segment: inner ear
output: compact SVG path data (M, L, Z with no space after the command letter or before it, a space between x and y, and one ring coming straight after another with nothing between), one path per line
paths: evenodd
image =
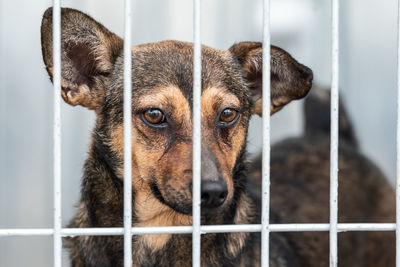
M299 99L305 96L311 88L313 76L311 70L307 67L299 63L285 51L275 46L271 46L271 71L270 75L271 79L271 102L270 113L272 114L278 111L292 100ZM262 104L262 43L256 42L242 42L232 46L229 50L241 65L244 79L247 81L249 90L254 103L253 108L253 113L262 116Z
M71 60L74 76L73 78L77 84L87 84L90 88L93 84L93 78L96 72L95 56L91 49L89 44L85 43L80 43L76 44L72 42L68 42L65 47L67 57Z
M251 66L245 70L245 79L247 82L251 97L253 101L253 113L257 114L262 117L262 69L258 69L254 66ZM273 104L271 101L271 106L272 108Z

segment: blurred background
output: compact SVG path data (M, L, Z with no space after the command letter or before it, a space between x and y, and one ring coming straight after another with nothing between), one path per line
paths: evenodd
M41 17L45 9L52 5L50 0L24 0L16 1L0 0L0 228L41 228L52 227L53 188L52 175L52 147L53 91L42 61L40 42L40 31ZM363 152L376 163L393 183L395 176L396 69L397 0L353 0L341 1L340 20L340 80L341 96L351 116ZM330 80L330 1L312 0L272 0L271 26L273 43L290 52L297 60L313 69L315 84L329 88ZM236 41L260 41L262 37L262 0L202 0L202 39L204 44L221 49L227 49ZM62 102L62 209L64 227L73 216L79 197L82 168L89 142L89 134L94 122L94 113L79 107L71 107ZM192 2L187 0L132 0L133 22L132 32L134 44L171 39L192 41ZM9 237L0 239L0 266L52 266L52 237ZM75 8L88 13L118 35L123 36L123 1L89 0L63 0L62 6ZM303 129L302 104L300 100L291 104L272 118L272 138L273 142L289 137L301 135ZM249 151L254 154L260 152L261 138L261 119L253 118L249 135ZM64 252L64 266L69 266L67 256Z

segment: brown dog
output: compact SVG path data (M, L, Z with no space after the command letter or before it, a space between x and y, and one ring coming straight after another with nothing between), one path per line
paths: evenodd
M165 41L132 47L132 116L133 123L132 132L133 226L158 226L191 225L192 195L192 130L193 44L175 41ZM123 41L89 16L73 9L62 9L62 98L71 105L81 105L96 112L97 118L88 157L85 164L81 200L78 211L70 227L121 227L123 223L123 115ZM261 94L262 60L262 43L245 42L233 45L229 50L218 50L203 46L202 51L202 193L202 224L246 224L259 222L252 198L246 190L246 172L245 155L247 131L250 115L262 113ZM201 256L202 266L257 266L260 262L258 234L239 233L203 234ZM310 89L313 76L311 70L295 61L289 54L277 47L271 47L271 114L277 111L292 100L304 97ZM165 234L133 236L133 252L134 266L191 266L191 235L177 235ZM73 266L123 266L123 236L82 236L68 239ZM53 72L52 59L52 12L49 8L44 14L41 29L43 58L51 80ZM280 263L274 266L286 266L292 256L287 248L289 254L272 255L271 259ZM279 237L271 241L276 248L286 248L288 243Z

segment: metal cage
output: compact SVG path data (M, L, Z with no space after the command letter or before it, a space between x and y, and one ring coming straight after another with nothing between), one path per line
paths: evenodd
M53 129L54 143L53 165L54 175L54 223L53 228L43 229L0 229L0 236L53 236L54 266L61 267L62 241L63 236L94 235L124 235L124 258L125 266L132 266L132 235L169 233L178 234L192 234L193 242L193 266L200 267L201 235L208 233L235 232L262 232L262 266L269 266L269 232L324 231L329 231L330 237L330 267L336 267L338 262L337 251L337 233L345 231L396 231L396 266L400 267L400 212L396 212L396 223L338 223L338 134L339 36L339 0L332 0L332 20L331 29L332 37L331 116L331 169L330 192L330 224L269 224L270 188L269 166L270 160L270 120L269 109L263 109L263 157L262 180L262 223L253 225L212 225L202 226L200 222L200 215L201 129L200 121L201 73L201 37L200 33L201 11L201 0L193 0L194 26L193 30L194 50L194 85L193 116L194 120L193 147L193 226L153 227L132 227L132 214L131 199L132 195L131 182L131 84L132 75L131 70L131 0L125 0L124 68L124 196L124 228L62 228L61 197L61 129L60 108L61 70L61 0L53 0L53 15L54 95L54 125ZM270 73L270 0L263 0L263 73ZM397 168L396 191L396 206L400 208L400 67L400 33L398 39L398 57L397 86L398 90L397 131ZM263 75L263 106L270 106L270 75ZM400 28L398 23L398 32Z

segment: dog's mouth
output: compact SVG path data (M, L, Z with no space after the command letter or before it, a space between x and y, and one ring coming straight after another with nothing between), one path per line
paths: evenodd
M182 214L187 215L192 215L192 198L189 199L184 197L180 194L176 201L170 201L164 197L159 188L156 182L152 178L152 181L148 183L154 197L163 204L171 208L175 211ZM215 208L207 206L202 203L201 212L202 217L208 217L214 215L222 213L225 209L227 205L225 202L225 204Z
M170 207L171 208L177 212L187 215L191 215L192 213L192 207L191 205L187 205L183 203L176 203L169 201L164 198L155 181L153 181L149 183L149 187L150 187L155 198L163 204Z

